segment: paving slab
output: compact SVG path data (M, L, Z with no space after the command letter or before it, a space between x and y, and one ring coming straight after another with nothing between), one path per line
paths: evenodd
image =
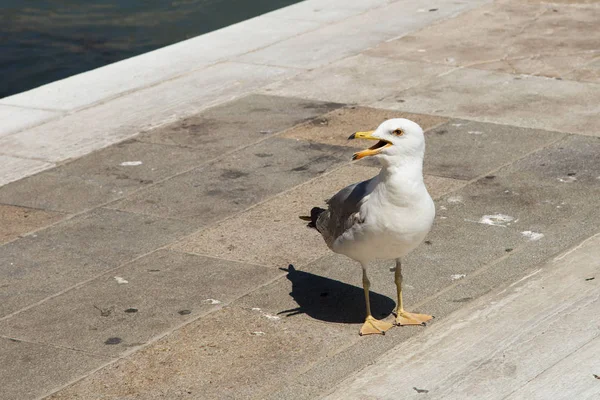
M0 99L0 104L18 105L27 107L58 108L65 110L78 109L98 103L103 100L111 101L118 96L164 82L179 76L203 69L219 61L238 55L319 27L319 23L315 21L290 20L283 18L273 18L263 15L240 23L134 57L48 84L36 89ZM210 74L210 68L203 73Z
M424 174L424 182L431 197L435 200L448 193L453 192L459 189L467 184L467 182L463 180L453 179L431 175Z
M515 161L538 149L548 145L566 136L564 133L555 132L462 120L453 120L429 130L426 135L426 155L424 165L424 173L456 179L470 180L481 176L502 166Z
M364 107L347 107L332 111L315 119L309 123L297 126L284 132L281 136L312 141L332 145L348 146L361 150L369 145L364 141L359 140L347 141L349 134L359 130L375 129L380 123L390 118L407 118L419 123L426 132L426 154L424 164L425 173L454 179L465 180L473 179L521 157L538 148L543 147L565 136L564 133L546 131L472 121L449 119L435 115L415 114L397 111ZM368 165L379 165L375 162Z
M389 399L423 397L413 387L428 390L427 397L434 399L486 398L490 399L529 398L526 393L534 386L543 383L544 375L552 374L552 369L561 363L567 364L569 358L583 355L580 350L598 345L598 315L592 311L599 306L600 287L595 282L585 280L598 271L599 263L600 236L595 236L568 253L557 258L539 273L481 299L470 306L462 309L432 328L397 347L384 359L345 381L328 399L368 398ZM588 379L567 379L574 373L572 365L569 374L557 374L552 386L557 390L546 387L541 389L555 398L565 399L578 398L592 398L600 392L592 371L598 364L587 357L579 367L579 375ZM537 391L532 398L545 398Z
M166 126L154 129L148 132L138 135L135 139L146 142L182 146L202 149L208 158L215 158L228 151L248 145L281 131L342 106L336 103L306 100L297 98L253 94L206 110L199 114Z
M312 206L325 206L324 200L329 198L339 190L350 184L371 178L379 173L379 169L355 164L345 166L321 178L311 181L235 217L201 231L174 245L173 248L181 251L255 263L275 267L285 267L289 264L304 265L330 252L321 237L308 231L306 224L299 220L299 215L308 215ZM426 184L432 196L438 197L465 184L465 182L431 176L426 176Z
M120 356L160 335L204 314L211 312L255 287L265 283L277 276L280 272L258 266L162 250L151 254L110 272L78 288L0 322L0 335L41 343L57 345L86 351L107 356Z
M50 225L64 217L64 214L36 209L0 204L0 244L8 242L16 238L29 232L34 231L46 226Z
M399 92L426 82L432 78L455 69L440 65L379 57L374 57L363 54L358 54L316 69L301 73L292 78L274 83L261 90L265 93L274 94L285 96L294 96L312 99L365 105L392 95L398 95L401 100Z
M118 362L54 395L52 399L90 398L95 400L100 395L105 399L155 399L167 397L171 399L190 398L215 399L245 399L264 396L271 386L307 367L312 362L348 340L329 326L315 322L301 325L289 320L269 318L259 311L237 307L226 307L179 330L124 360Z
M448 121L447 118L436 116L408 113L399 111L352 106L329 112L305 124L296 126L282 133L281 137L298 139L330 145L339 146L346 146L354 148L363 149L369 145L363 140L347 140L348 136L357 131L372 130L376 129L378 125L390 118L408 118L420 124L423 129L427 130Z
M4 203L33 208L43 209L47 211L59 211L65 213L74 213L86 210L123 196L119 188L104 187L101 182L84 178L80 176L56 173L56 168L29 176L0 187L0 201ZM86 171L78 171L81 173Z
M391 2L391 0L358 1L350 2L339 0L309 0L297 3L271 12L266 15L272 18L280 19L317 21L321 23L331 23L345 19L385 5Z
M161 180L193 168L210 159L202 150L145 143L134 140L128 140L93 153L48 171L0 187L0 201L12 204L73 213L80 212L123 197L127 194Z
M0 137L8 135L19 131L20 130L42 123L50 119L61 116L59 112L29 108L18 107L5 105L0 104L0 121L2 121L2 125L0 127Z
M113 203L109 207L132 212L184 220L202 227L231 215L268 198L326 172L350 159L352 153L351 149L324 145L273 137L237 152L228 155L218 160L139 192L123 200Z
M341 349L336 353L322 359L310 369L296 378L293 382L310 388L318 386L321 390L315 398L322 398L342 381L357 371L363 369L377 360L398 345L406 341L413 336L418 335L428 328L420 326L405 327L388 330L385 336L368 337L364 341L356 334L361 325L357 324L353 332L356 338L354 343ZM393 321L390 317L389 321ZM283 385L279 389L283 389Z
M184 222L134 214L114 210L99 209L59 223L51 227L11 242L0 247L2 286L0 312L0 318L8 315L111 269L164 245L194 230Z
M596 59L585 64L581 66L575 70L568 73L564 75L564 79L576 80L579 81L600 82L600 59Z
M550 6L546 3L505 1L492 3L402 37L392 41L382 43L374 49L368 50L366 54L431 63L499 71L514 74L540 75L556 78L563 78L583 68L600 55L597 44L600 39L600 33L595 27L600 17L600 8L592 4L587 6L580 3L573 6L563 4ZM582 75L591 81L600 83L595 75Z
M525 127L595 136L600 135L598 128L600 120L600 84L551 79L545 77L523 76L466 68L460 68L442 77L435 78L429 83L402 92L402 103L391 97L370 105L379 108L396 109L409 112L447 116Z
M312 386L295 383L287 384L284 388L275 391L271 391L267 394L260 398L263 400L313 400L319 397L323 392L321 388Z
M246 54L233 60L266 65L279 65L288 67L313 69L355 54L377 44L382 41L397 37L426 26L434 22L451 16L482 4L482 1L457 1L443 0L436 3L437 9L430 11L415 3L407 0L400 0L333 24L328 24L318 29L305 33ZM296 49L291 53L289 49ZM393 14L395 18L388 17Z
M597 371L600 366L597 360L597 355L600 351L600 338L595 338L580 348L576 351L545 371L533 380L511 394L507 399L510 400L523 399L540 400L551 397L555 397L558 392L564 399L577 398L582 398L592 399L595 397L600 397L600 388L595 381L598 374L592 373L591 375L585 371Z
M58 120L11 135L0 138L0 147L4 152L27 158L34 158L54 162L82 156L96 150L132 137L138 133L197 113L202 110L248 93L276 79L282 79L296 74L299 70L235 63L222 63L140 90L136 91L72 114Z
M101 357L72 350L24 342L0 336L0 379L2 383L2 400L25 400L39 398L51 392L51 390L67 384L86 372L99 367L110 360Z
M0 154L0 165L2 165L2 169L0 171L0 186L20 179L27 176L32 175L38 172L52 168L55 164L36 160L20 158L3 155Z

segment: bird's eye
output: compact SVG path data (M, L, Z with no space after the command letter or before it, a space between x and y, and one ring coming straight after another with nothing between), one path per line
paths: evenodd
M403 135L404 133L401 129L397 129L393 131L393 134L399 136Z

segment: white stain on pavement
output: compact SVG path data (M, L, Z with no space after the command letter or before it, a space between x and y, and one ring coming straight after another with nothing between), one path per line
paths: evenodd
M480 218L477 222L481 224L489 225L494 226L507 227L514 219L514 217L508 215L500 214L495 214L491 215L485 215Z
M258 312L264 317L272 321L280 320L281 318L281 317L267 313L261 310L261 308L255 307L251 308L252 311Z
M282 319L278 316L272 315L273 314L263 313L263 316L268 319L273 321Z
M572 176L566 176L568 177L561 178L557 178L560 182L565 183L571 183L577 180L576 177Z
M462 196L450 196L449 198L448 196L447 202L453 204L463 203L463 199Z
M117 282L119 284L128 284L129 282L123 278L118 276L115 276L114 278Z
M531 231L525 231L521 232L522 235L532 241L536 241L544 237L544 234Z

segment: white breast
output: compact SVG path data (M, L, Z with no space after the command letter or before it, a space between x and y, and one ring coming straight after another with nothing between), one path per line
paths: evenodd
M423 190L413 194L410 200L399 204L393 202L381 192L373 192L361 208L361 224L357 224L343 234L336 242L334 246L334 251L344 254L360 262L367 262L377 259L395 259L403 257L419 245L430 230L435 216L435 205L423 185Z

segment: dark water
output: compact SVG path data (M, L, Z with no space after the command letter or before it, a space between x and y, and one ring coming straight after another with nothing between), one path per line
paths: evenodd
M127 58L220 28L300 1L297 0L55 0L0 0L0 98L34 88L41 85Z

